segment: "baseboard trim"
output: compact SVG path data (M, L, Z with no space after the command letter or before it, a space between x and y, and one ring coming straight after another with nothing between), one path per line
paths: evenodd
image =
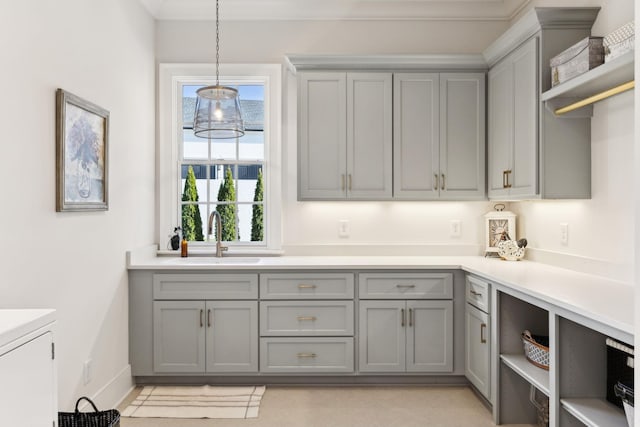
M306 374L288 376L284 375L259 375L237 376L140 376L134 378L136 385L154 385L163 384L186 385L199 385L203 384L214 385L253 385L258 384L272 386L372 386L467 386L469 383L465 376L458 375L354 375L318 376Z
M131 369L131 365L127 364L115 377L91 396L92 401L94 402L99 409L108 408L117 408L135 387L133 380ZM89 405L85 401L80 410L84 409Z

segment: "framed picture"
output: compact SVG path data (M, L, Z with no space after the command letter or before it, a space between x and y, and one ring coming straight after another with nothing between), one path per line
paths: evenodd
M99 211L108 210L108 150L109 112L92 103L61 89L56 90L56 211Z

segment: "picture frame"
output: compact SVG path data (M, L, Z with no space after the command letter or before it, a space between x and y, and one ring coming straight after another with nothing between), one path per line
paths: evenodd
M56 212L77 211L108 211L108 164L109 112L98 106L69 92L59 88L56 92Z

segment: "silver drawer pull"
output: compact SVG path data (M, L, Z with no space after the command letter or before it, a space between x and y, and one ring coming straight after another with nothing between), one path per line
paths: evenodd
M470 293L475 296L482 296L482 293L474 291L475 290L470 290Z
M413 284L396 284L396 287L399 288L414 288L417 286Z
M315 358L318 356L314 353L297 353L297 357L300 358Z
M316 317L314 316L298 316L297 319L299 321L315 321L316 319Z
M300 289L315 289L316 287L316 285L312 284L299 284L298 287Z

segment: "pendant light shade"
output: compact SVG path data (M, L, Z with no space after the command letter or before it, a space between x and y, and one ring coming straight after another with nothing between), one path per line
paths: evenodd
M196 92L197 96L193 126L194 134L198 137L213 139L224 139L241 137L245 133L240 106L240 102L237 89L219 85L219 1L216 0L216 85L201 88Z
M234 88L217 85L200 88L197 92L193 129L195 135L199 137L215 139L236 138L244 135L244 124L241 114L238 91Z

